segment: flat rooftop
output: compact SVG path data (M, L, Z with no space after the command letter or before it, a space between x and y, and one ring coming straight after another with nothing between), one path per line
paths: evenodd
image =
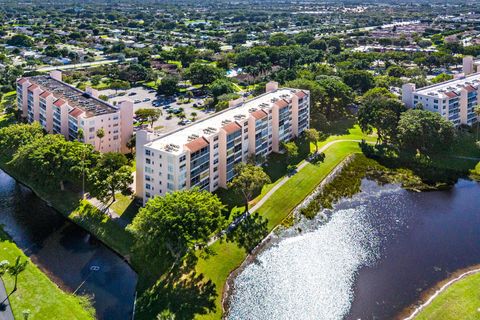
M55 79L47 75L28 77L29 82L33 84L37 84L43 91L47 91L53 94L55 98L64 100L72 107L78 108L84 111L87 118L98 115L117 112L119 110L112 105L100 99L93 97L85 92L66 83Z
M298 89L282 88L272 92L268 92L249 100L245 101L241 104L229 108L204 119L197 121L190 125L176 130L159 137L159 138L150 142L146 146L153 149L166 151L175 154L183 153L184 145L200 137L208 137L219 132L220 128L236 121L245 121L250 115L253 112L264 109L269 110L277 100L283 99L290 101L293 95L298 92L303 91Z
M421 88L414 93L425 95L441 98L446 98L449 96L446 93L454 92L458 96L462 88L470 86L474 87L476 89L480 84L480 73L476 73L465 77L454 79L441 83Z

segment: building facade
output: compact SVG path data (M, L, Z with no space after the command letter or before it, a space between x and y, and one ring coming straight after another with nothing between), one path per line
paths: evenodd
M143 131L137 132L136 149L136 193L145 203L155 195L164 195L169 192L195 187L212 192L220 187L225 188L235 175L234 166L250 157L255 157L259 161L271 153L280 151L282 143L291 140L309 127L310 107L310 97L308 91L296 89L279 88L277 83L272 82L267 84L267 92L253 99L246 101L240 99L231 102L228 109L190 125L162 136L158 136L154 133Z
M119 152L125 153L130 152L126 145L133 133L133 103L129 101L122 101L116 106L111 105L104 101L99 99L97 91L89 88L84 92L62 81L62 75L60 71L54 71L47 75L21 78L17 82L17 106L22 116L29 122L39 122L49 133L62 134L68 140L78 139L79 130L83 130L83 141L93 145L99 152ZM101 138L96 136L101 128L105 135Z
M402 86L402 100L408 107L412 108L420 104L427 110L441 114L446 119L450 121L457 126L462 124L471 125L478 121L474 109L479 103L478 97L480 96L480 72L468 75L441 83L429 86L416 90L415 84L407 83Z

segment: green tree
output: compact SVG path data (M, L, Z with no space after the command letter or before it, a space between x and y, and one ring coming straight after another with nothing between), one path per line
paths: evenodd
M477 119L476 124L476 139L478 142L479 137L480 119L480 105L477 105L474 109L474 111L476 115Z
M212 94L212 95L216 98L221 95L226 94L233 93L235 92L233 84L227 79L222 78L224 79L217 79L212 83L211 83L209 87Z
M370 89L374 87L375 83L373 75L369 71L363 70L348 70L342 73L342 78L345 84L352 88L354 90L360 93L364 93Z
M113 204L116 200L115 194L119 191L123 194L127 194L130 190L130 186L133 182L133 178L130 166L128 164L128 160L124 154L113 152L103 153L97 164L90 174L89 179L93 187L91 191L92 195L104 203L108 203L111 199Z
M7 40L7 44L12 46L21 47L32 47L34 44L33 40L29 37L27 35L21 34L16 34L11 37L11 38Z
M359 125L363 132L370 134L376 129L378 138L377 143L389 142L396 137L397 126L401 114L405 109L404 105L392 94L386 88L375 88L370 90L362 97L360 107L357 114Z
M325 138L324 137L323 133L322 133L317 130L313 128L311 128L304 131L306 136L309 141L309 142L314 143L315 147L315 153L318 153L318 143L321 139Z
M131 154L133 154L134 149L136 145L136 135L132 135L129 140L128 140L126 145L129 149Z
M176 76L172 75L168 75L163 78L162 79L159 85L157 90L159 94L163 94L167 96L171 96L178 92L178 88L179 78Z
M128 66L128 67L121 71L119 75L120 79L131 82L131 83L135 84L140 81L145 81L149 80L150 73L149 72L147 68L139 64L132 64Z
M319 104L320 108L325 115L328 119L332 119L336 115L341 114L345 112L347 106L353 102L353 94L351 88L348 86L337 77L329 76L322 76L317 80L320 87L320 91Z
M207 191L201 191L196 188L186 190L171 192L161 197L155 197L149 200L145 207L141 209L129 227L135 238L135 251L147 261L153 259L164 258L166 252L175 260L174 265L186 254L206 247L211 236L219 232L225 225L225 218L223 212L225 208L217 196Z
M193 122L196 121L198 115L197 112L191 112L191 115L190 113Z
M129 82L127 81L115 80L110 83L109 88L115 90L116 95L118 91L119 90L126 90L130 88L131 87Z
M48 134L25 145L21 146L15 154L11 164L23 172L25 172L25 168L36 168L26 172L31 178L44 183L54 183L59 184L61 190L64 190L64 181L80 181L81 176L84 169L84 164L88 169L96 162L98 155L93 150L93 146L76 141L66 141L63 135Z
M200 84L204 87L206 85L211 83L222 76L222 71L214 66L213 65L198 63L193 63L189 68L185 70L184 76L192 82L192 84Z
M10 157L22 146L27 145L32 142L44 136L44 130L40 124L36 122L32 124L14 124L0 129L0 154Z
M233 179L228 185L228 187L233 189L242 196L245 202L245 212L248 212L249 203L252 199L255 193L259 191L266 184L271 182L269 177L264 171L261 167L252 164L246 163L239 163L235 168L236 175Z
M288 164L292 164L293 159L297 157L299 153L298 152L298 146L292 141L288 142L284 142L282 145L286 153L287 157L287 162Z
M314 40L314 37L312 33L308 32L300 32L294 36L294 39L296 43L302 45L306 45L310 43Z
M440 114L424 110L415 110L411 109L401 114L397 129L399 145L400 149L409 153L414 153L418 151L426 154L430 154L448 150L455 136L455 130L453 124L449 121L444 119Z
M99 139L99 143L98 150L101 150L102 144L103 139L105 135L105 130L103 128L99 128L96 132L96 137Z
M137 118L138 119L143 122L144 122L148 121L150 124L152 129L155 122L159 119L163 112L159 109L146 108L142 108L135 111L135 114Z

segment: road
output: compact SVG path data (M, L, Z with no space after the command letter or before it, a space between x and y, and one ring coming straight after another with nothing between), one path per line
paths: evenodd
M112 59L114 60L104 60L89 62L74 64L70 64L57 66L53 66L41 67L35 70L35 71L40 72L48 72L56 70L82 69L82 68L98 66L117 63L121 62L117 59ZM124 60L126 62L133 61L137 58L128 58Z
M0 311L0 320L13 320L15 319L12 312L9 301L8 300L4 303L6 304L6 308L4 311ZM7 296L6 290L4 284L2 280L0 278L0 302L4 300Z

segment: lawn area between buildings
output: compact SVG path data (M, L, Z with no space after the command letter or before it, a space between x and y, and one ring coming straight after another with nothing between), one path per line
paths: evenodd
M264 218L268 219L268 229L272 230L283 221L302 200L312 192L315 188L343 159L352 154L361 152L358 142L348 141L336 143L325 151L325 160L318 164L314 164L308 163L302 170L297 173L282 186L257 210ZM200 259L196 267L197 273L201 273L205 276L205 280L210 280L215 284L216 292L215 305L216 307L214 311L205 315L198 315L197 319L220 319L222 314L222 308L221 304L224 287L229 274L241 264L247 255L244 249L238 247L235 243L227 242L215 242L212 247L216 254L206 259ZM337 140L345 137L337 137ZM351 140L356 138L348 137Z
M453 320L458 319L471 320L480 318L480 296L479 292L480 282L480 273L475 273L477 274L470 275L454 283L438 296L415 317L415 320L427 320L431 319L440 320Z
M29 319L50 320L50 319L65 320L77 319L81 320L86 319L94 319L94 310L86 297L76 296L72 294L65 293L42 272L10 239L6 233L0 230L0 260L8 260L12 266L15 263L15 259L20 255L22 261L29 260L25 271L18 276L18 287L16 292L10 296L10 301L13 313L16 319L24 319L23 312L26 310L30 310ZM4 275L3 278L8 294L13 289L14 283L14 278L8 275Z

